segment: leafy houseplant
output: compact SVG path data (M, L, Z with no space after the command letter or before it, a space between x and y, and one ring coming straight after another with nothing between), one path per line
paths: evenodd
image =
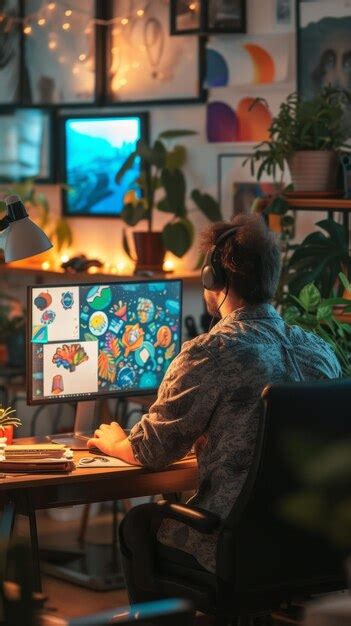
M15 366L24 366L25 362L25 319L22 308L19 302L14 298L5 294L1 294L0 299L0 344L4 344L5 357L8 365Z
M116 174L116 183L120 182L125 174L133 165L138 157L141 162L141 170L139 178L125 195L125 202L121 217L127 225L134 226L143 221L147 221L148 232L133 232L137 258L137 269L161 270L165 251L168 250L178 257L182 257L191 247L194 237L194 227L190 217L190 211L186 205L186 182L182 170L187 158L186 148L181 145L170 146L167 142L185 136L194 135L194 131L184 130L162 132L152 146L142 140L138 142L137 148L127 159ZM195 205L209 220L216 221L222 219L218 204L214 198L195 189L190 194ZM170 218L161 232L154 231L154 218L156 210ZM123 232L123 244L127 254L131 256L126 233Z
M313 99L308 101L303 99L299 93L291 93L280 106L279 112L273 119L269 130L270 139L258 145L253 155L248 159L251 163L252 174L254 174L257 166L257 177L259 181L265 172L276 180L278 173L283 178L285 162L289 164L294 191L301 192L319 192L335 190L338 162L338 152L345 148L349 148L346 143L349 135L345 122L344 114L346 105L351 102L351 94L345 91L326 86L321 93Z
M338 359L344 376L347 377L351 376L351 326L349 323L341 322L338 318L334 307L343 306L343 312L351 312L351 304L350 300L340 297L323 298L318 288L312 283L304 286L300 292L298 297L294 296L290 296L295 303L286 309L284 316L285 321L289 324L295 324L322 337L325 341L329 343L334 351ZM341 272L339 276L341 282L346 289L350 291L351 287L345 275Z
M15 414L15 410L10 408L11 407L6 408L0 407L0 437L3 437L7 439L7 443L10 444L12 443L13 433L13 428L17 427L22 425L20 420Z

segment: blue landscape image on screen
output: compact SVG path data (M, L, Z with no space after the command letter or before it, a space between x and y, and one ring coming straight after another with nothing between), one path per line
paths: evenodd
M116 173L125 160L136 148L137 143L141 136L141 118L137 116L133 117L121 117L67 119L65 123L66 155L66 182L69 188L67 192L66 203L66 212L71 215L119 215L122 209L124 195L134 184L140 173L140 161L139 157L135 159L133 167L126 172L120 184L115 183Z

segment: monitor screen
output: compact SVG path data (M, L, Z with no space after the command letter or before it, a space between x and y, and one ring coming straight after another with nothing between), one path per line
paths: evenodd
M178 280L125 282L53 286L29 287L28 292L28 401L30 405L51 402L88 400L101 397L153 393L157 390L170 363L180 350L182 310L182 283Z
M124 175L120 183L116 183L115 176L121 166L131 153L135 151L139 140L146 137L147 127L147 114L137 114L129 115L121 114L119 115L74 116L61 118L64 156L62 177L67 186L63 191L63 206L65 214L71 216L119 216L123 207L125 193L132 188L140 174L140 157L136 158L132 166ZM135 190L138 194L137 184Z

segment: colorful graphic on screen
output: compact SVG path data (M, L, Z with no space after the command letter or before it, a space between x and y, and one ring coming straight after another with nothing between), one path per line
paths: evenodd
M171 362L180 350L181 308L181 282L176 280L155 281L33 288L31 294L31 309L32 401L49 398L68 397L92 394L108 394L115 395L119 392L147 392L158 388Z
M138 140L142 138L142 117L137 115L132 117L80 118L65 119L66 181L69 189L65 194L65 212L70 215L119 215L122 209L124 195L133 185L140 173L140 158L135 159L133 166L126 172L120 184L115 183L116 173L129 155L135 151Z

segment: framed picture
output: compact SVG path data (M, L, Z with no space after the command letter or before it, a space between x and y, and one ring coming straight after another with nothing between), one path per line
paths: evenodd
M148 139L148 115L144 113L122 114L121 115L93 114L63 116L59 119L61 144L64 148L61 157L61 178L68 188L62 190L63 198L63 211L66 216L75 217L87 216L92 217L111 217L120 215L124 202L124 195L133 185L140 173L140 159L135 159L133 167L126 172L120 184L115 183L115 174L127 158L135 149L139 139Z
M224 220L229 220L236 214L250 212L253 203L255 199L271 195L277 192L283 186L281 182L275 182L272 177L264 175L259 183L252 175L250 169L250 163L243 164L246 159L253 153L248 152L228 153L220 153L217 158L217 163L218 201L221 208ZM284 173L284 186L289 184L290 180L288 171Z
M20 0L3 0L1 3L1 11L4 15L0 23L0 104L19 104L21 95L21 29L19 23L15 21L20 15Z
M213 33L242 33L246 32L246 0L197 0L193 2L186 0L171 0L170 30L172 35L197 34L207 35Z
M47 183L55 181L54 157L52 147L53 116L50 112L36 108L32 109L28 108L8 109L1 107L0 112L0 144L2 148L0 158L0 183L17 182L32 178L39 182Z
M91 20L95 17L95 0L75 0L70 9L64 0L58 0L52 3L44 3L40 0L26 0L24 4L24 17L36 14L36 20L30 23L31 32L24 36L22 98L25 105L61 105L94 103L97 97L96 66L97 29Z
M144 9L131 12L129 0L112 0L110 19L114 20L107 33L107 98L110 103L131 104L135 103L150 104L162 104L203 102L207 94L202 85L204 74L204 42L195 36L186 36L178 38L171 37L169 33L170 8L166 0L149 0Z
M320 92L323 87L328 85L340 87L347 90L351 90L351 74L350 70L351 48L350 43L351 21L351 5L349 0L326 0L322 1L298 1L298 84L299 90L304 97L308 99L312 98Z

